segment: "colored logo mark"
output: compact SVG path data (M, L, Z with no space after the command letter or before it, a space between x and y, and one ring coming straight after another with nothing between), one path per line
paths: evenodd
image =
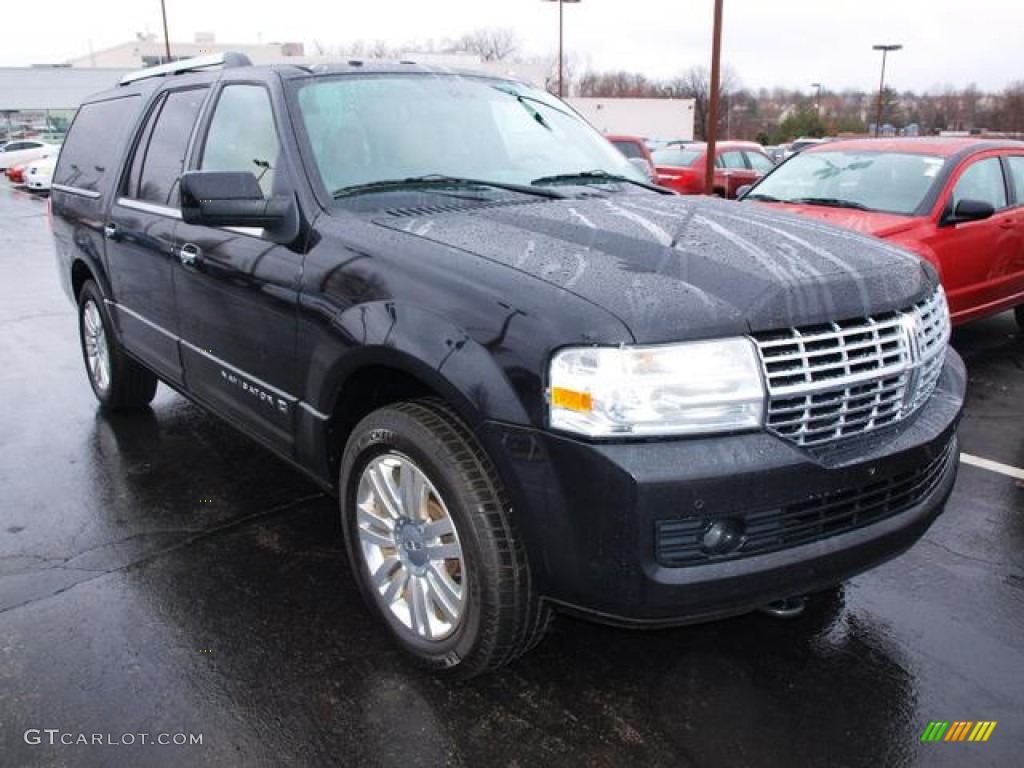
M979 742L988 741L998 721L930 721L920 739L923 742L961 742L966 741Z

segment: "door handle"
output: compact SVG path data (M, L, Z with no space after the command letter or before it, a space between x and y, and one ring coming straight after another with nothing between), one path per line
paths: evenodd
M202 253L200 248L196 245L191 243L187 243L179 249L178 255L181 263L184 267L194 268L198 268L201 262L201 257Z
M104 227L103 231L105 238L112 240L116 240L118 237L118 230L115 224L111 223L107 223Z

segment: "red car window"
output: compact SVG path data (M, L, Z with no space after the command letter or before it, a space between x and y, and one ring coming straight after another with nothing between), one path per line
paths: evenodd
M1006 157L1009 167L1014 195L1014 201L1017 206L1024 206L1024 155L1011 155Z
M1007 207L1007 194L1000 161L998 157L988 157L980 160L972 164L962 173L953 190L950 203L954 206L960 201L965 199L976 200L989 203L997 210Z
M655 164L680 167L690 167L704 154L703 150L691 150L671 148L667 148L653 152L652 157Z

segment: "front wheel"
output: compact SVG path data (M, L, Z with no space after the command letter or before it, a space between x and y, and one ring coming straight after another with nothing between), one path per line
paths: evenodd
M525 553L516 531L507 498L491 462L456 415L440 402L429 400L396 404L373 412L356 426L347 444L341 464L339 489L343 524L349 557L364 600L389 628L403 650L421 664L465 679L508 662L535 646L547 628L550 612L535 596Z
M100 290L94 281L89 280L83 286L79 294L79 329L81 348L88 378L95 395L103 407L113 410L143 407L150 403L155 395L158 380L154 374L126 355L113 332Z

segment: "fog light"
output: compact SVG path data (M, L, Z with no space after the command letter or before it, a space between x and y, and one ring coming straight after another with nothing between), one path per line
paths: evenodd
M713 555L720 555L729 553L735 550L742 544L745 527L742 521L732 518L725 518L714 522L705 530L702 539L702 549L705 553Z

